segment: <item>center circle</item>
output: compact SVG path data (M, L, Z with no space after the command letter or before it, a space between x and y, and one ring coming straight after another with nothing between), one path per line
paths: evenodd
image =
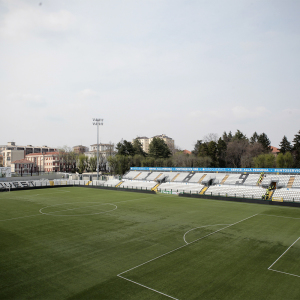
M80 216L95 215L107 213L113 211L117 209L117 205L109 203L89 202L74 202L72 203L66 203L53 205L44 207L39 210L40 213L45 215L58 216Z

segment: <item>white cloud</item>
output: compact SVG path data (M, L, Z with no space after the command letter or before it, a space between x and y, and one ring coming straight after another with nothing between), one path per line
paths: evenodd
M58 33L64 32L68 31L72 29L75 23L76 19L74 15L70 12L65 10L60 10L56 12L46 12L40 7L34 7L24 4L19 7L18 5L13 6L9 6L9 12L3 15L0 25L0 34L2 37L11 39L18 40L26 39L36 34L41 34L49 32Z
M252 108L250 109L243 106L236 106L231 109L231 111L233 116L237 119L252 119L260 117L264 115L267 111L267 109L266 108L261 106Z
M45 101L41 95L27 94L17 93L13 93L8 96L8 98L9 102L20 106L20 105L32 108L38 108L45 107L47 106L47 102Z
M93 97L98 96L98 93L95 91L91 89L86 88L88 89L85 89L79 92L78 92L77 96L78 94L79 98L89 98Z

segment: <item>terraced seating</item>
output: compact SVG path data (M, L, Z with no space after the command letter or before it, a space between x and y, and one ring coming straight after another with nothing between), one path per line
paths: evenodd
M207 175L207 173L195 173L188 182L191 183L198 183L201 178L205 175Z
M213 181L213 184L216 184L221 183L224 178L227 174L225 173L210 173L209 172L208 177L210 174L211 178L215 177Z
M292 201L299 202L300 202L300 189L289 189L283 188L281 189L276 189L273 195L273 198L281 198L285 201L289 201L294 202Z
M173 182L181 182L187 177L189 173L187 172L183 172L185 173L179 173L179 174L175 179Z
M167 183L163 183L158 187L158 191L169 191L180 192L191 193L195 193L199 194L202 189L205 186L201 184L179 183L171 182L169 182Z
M240 174L229 174L229 176L224 183L226 185L232 184L233 185L237 183L237 182L241 183L243 180L244 179L240 179L238 178L242 175Z
M153 181L149 181L127 180L121 184L120 183L119 188L127 188L140 189L144 189L151 190L157 183Z
M106 183L108 181L100 180L93 180L92 183L92 185L99 186L103 186L105 182Z
M141 172L141 174L135 179L141 180L145 180L148 176L150 173L148 172Z
M217 196L218 195L222 196L235 197L254 198L261 199L263 195L265 195L266 191L267 190L261 187L252 187L236 186L216 185L214 186L210 186L205 193L205 195L213 195Z
M114 187L119 183L120 183L120 180L116 179L111 179L113 180L109 180L104 183L103 186Z
M296 175L295 178L295 179L292 186L294 188L295 187L299 187L300 189L300 175Z
M163 172L163 173L160 178L166 177L166 181L170 182L174 178L177 176L178 172Z
M256 185L260 177L260 174L249 174L247 178L243 184L243 185L247 185L254 186Z
M124 174L126 175L122 177L125 179L132 179L136 177L136 176L142 172L139 171L130 171L126 174Z
M153 172L147 177L147 181L154 181L157 177L158 176L164 172L155 172L157 171Z
M262 181L262 183L260 184L265 185L270 184L272 181L277 180L278 180L278 184L276 185L283 187L287 187L288 181L289 183L290 175L279 175L267 174Z

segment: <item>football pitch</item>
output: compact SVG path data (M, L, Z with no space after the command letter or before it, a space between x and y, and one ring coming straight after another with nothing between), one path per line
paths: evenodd
M0 299L134 299L287 299L300 299L300 208L296 208L180 197L172 195L138 193L76 187L61 187L56 188L16 191L0 193Z

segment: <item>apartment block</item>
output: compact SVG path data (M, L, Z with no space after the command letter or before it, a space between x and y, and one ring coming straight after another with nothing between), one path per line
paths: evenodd
M175 143L173 139L169 137L164 134L159 135L155 136L154 136L150 138L144 137L139 137L135 138L138 139L141 143L144 151L147 153L149 152L149 146L153 139L154 137L159 138L163 140L167 144L171 151L173 151L175 147Z
M49 152L47 153L33 153L26 155L26 159L36 164L37 168L38 171L43 172L51 172L64 171L65 169L65 163L60 163L59 154L58 152Z

